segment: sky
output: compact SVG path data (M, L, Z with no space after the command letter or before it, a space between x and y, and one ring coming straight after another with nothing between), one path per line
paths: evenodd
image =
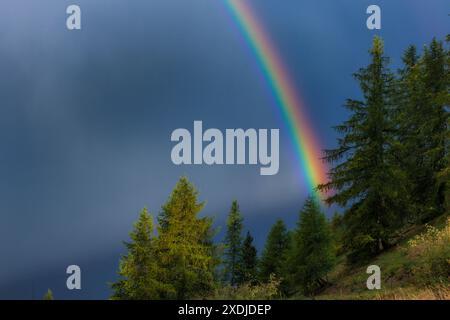
M40 299L49 287L57 299L107 299L110 294L108 283L115 280L120 256L125 253L123 245L141 208L146 207L155 217L181 175L186 175L194 183L206 205L201 215L213 216L219 231L217 239L223 238L225 220L232 200L237 199L244 217L245 229L251 231L259 251L273 222L280 218L292 229L308 191L304 173L295 157L286 127L282 121L253 54L221 0L160 0L136 1L114 0L0 0L0 299ZM449 5L447 0L375 0L367 1L339 0L247 0L275 45L302 100L322 149L335 147L337 135L331 127L345 120L348 114L342 106L346 98L360 98L358 86L351 74L368 63L368 51L374 34L382 35L393 68L399 67L401 53L411 43L420 48L434 37L443 38L449 30ZM256 166L175 166L169 157L174 143L170 141L171 132L178 128L193 129L193 120L202 120L204 128L280 128L280 171L274 176L261 176ZM72 4L80 5L82 13L82 30L68 31L66 27L66 7ZM69 291L66 287L66 267L72 264L81 266L82 289ZM366 8L372 4L380 5L382 12L382 30L368 30ZM327 208L328 215L341 208Z

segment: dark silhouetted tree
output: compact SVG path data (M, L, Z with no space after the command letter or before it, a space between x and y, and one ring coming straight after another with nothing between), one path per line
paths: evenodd
M243 242L241 254L240 265L238 275L238 279L239 283L246 283L248 282L253 284L256 283L257 277L257 251L253 244L253 238L248 231L247 234Z
M239 280L238 278L239 270L242 266L241 265L242 237L243 221L242 215L241 215L237 201L233 201L227 221L227 231L225 241L225 280L229 282L233 287L237 284Z

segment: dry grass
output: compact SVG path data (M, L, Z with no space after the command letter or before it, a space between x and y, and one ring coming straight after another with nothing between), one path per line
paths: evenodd
M393 300L450 300L450 218L447 214L432 222L434 226L427 226L417 231L413 237L409 236L409 241L405 239L402 243L374 258L370 263L380 266L382 273L382 290L367 290L365 285L367 277L365 267L347 267L344 259L329 275L330 281L334 284L315 299L370 300L374 299Z
M375 297L375 299L380 300L450 300L450 287L443 285L441 286L431 287L425 289L417 290L417 288L407 289L399 289L394 292L380 294Z

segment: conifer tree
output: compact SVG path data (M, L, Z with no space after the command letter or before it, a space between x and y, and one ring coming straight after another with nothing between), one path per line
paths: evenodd
M396 94L394 76L388 68L388 58L384 56L383 42L380 37L375 37L370 51L371 61L369 66L361 69L354 76L359 83L362 93L362 100L347 100L346 106L351 112L350 119L334 128L344 136L338 140L339 145L337 149L325 151L325 160L336 165L329 172L330 182L318 186L323 191L333 190L333 194L325 200L330 204L334 203L344 206L351 205L345 215L346 232L345 237L346 246L351 250L351 260L378 253L388 245L391 232L397 228L406 214L405 210L408 193L405 188L407 184L404 174L395 160L395 156L392 151L392 146L395 141L395 130L392 118Z
M206 217L200 218L199 214L205 204L198 201L198 193L195 188L186 177L182 177L178 182L168 200L163 207L158 219L159 223L157 247L158 261L161 273L162 282L174 288L174 292L168 290L164 296L166 298L187 299L204 295L211 290L215 282L214 275L218 261L215 247L212 241L213 234L212 219Z
M121 259L119 270L120 280L112 285L114 293L111 299L144 300L161 298L161 292L168 291L170 286L163 285L159 280L155 240L152 219L145 207L141 212L138 221L134 224L134 228L130 235L131 242L125 244L128 250L127 254Z
M243 218L242 218L237 201L233 201L227 221L227 231L225 241L225 276L226 280L234 287L238 282L238 278L239 270L242 266L241 265L242 239Z
M288 250L290 245L290 239L289 234L283 221L278 219L270 230L260 261L260 280L265 282L269 280L270 276L273 275L278 278L283 278Z
M447 160L446 154L448 151L448 108L450 104L450 93L448 61L448 54L445 50L442 42L433 39L429 46L424 48L423 61L423 74L422 72L426 101L420 131L420 136L425 136L427 140L422 153L422 164L421 168L424 172L418 189L425 195L424 202L429 204L425 219L433 217L444 212L444 196L446 181L439 181L438 177L438 173L445 169Z
M253 244L253 238L248 230L246 237L243 242L241 256L241 261L239 270L238 275L238 283L245 283L249 282L254 284L257 279L257 251Z
M411 46L406 50L403 58L404 66L400 71L400 90L402 94L399 104L398 120L399 126L399 158L407 173L411 184L411 201L413 206L414 218L429 219L438 214L444 212L446 181L441 179L439 173L445 170L448 165L447 159L448 147L448 113L447 108L450 103L449 84L448 52L444 48L442 42L433 39L430 45L424 48L424 52L422 58L417 55L415 47Z
M48 289L43 298L43 300L54 300L53 293L51 289Z
M293 242L290 255L289 254L290 275L289 279L292 287L299 289L305 294L311 294L322 287L326 284L325 277L334 265L334 250L330 228L325 216L320 210L319 206L313 198L309 197L300 213L300 218L293 236Z
M397 83L396 107L394 111L394 120L396 123L396 139L393 145L393 154L397 156L396 160L405 172L408 186L407 192L410 196L410 201L407 205L410 210L405 220L415 221L420 215L420 207L423 203L417 193L417 184L420 179L421 171L417 172L420 155L418 152L420 148L422 138L419 134L422 110L425 103L424 98L424 89L423 82L420 81L421 73L419 62L420 57L415 46L411 45L406 49L402 58L404 66L399 72L400 77Z

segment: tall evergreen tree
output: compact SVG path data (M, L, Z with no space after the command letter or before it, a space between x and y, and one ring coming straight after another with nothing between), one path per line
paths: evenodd
M422 173L418 169L419 159L421 155L418 152L421 147L423 138L419 133L422 109L425 104L424 97L424 89L423 82L420 81L421 73L419 62L420 57L418 56L416 47L412 45L406 49L402 58L404 67L398 71L400 76L397 85L396 107L394 111L394 120L396 124L396 139L393 145L393 154L397 156L396 160L403 169L408 180L408 189L407 193L411 196L408 205L409 213L405 219L415 221L420 215L420 207L423 203L416 187Z
M429 211L426 218L431 218L444 211L444 194L447 182L438 180L438 173L445 169L447 165L448 141L448 108L450 105L450 93L448 57L448 51L445 50L442 42L433 39L429 46L424 48L423 61L423 79L425 90L426 104L426 108L421 129L421 135L427 136L427 141L423 155L423 169L426 173L421 182L423 194L429 195Z
M162 293L170 289L170 286L163 285L158 279L158 271L157 258L155 248L155 241L152 219L145 207L141 212L138 221L134 224L134 228L130 235L131 242L125 244L128 250L127 254L121 259L119 270L120 280L112 285L114 293L111 299L143 300L160 298Z
M300 289L304 294L311 294L322 287L326 282L324 278L334 265L334 250L331 231L325 216L320 210L318 204L311 197L306 200L304 207L300 213L300 218L293 236L293 243L289 257L290 273L290 282L292 287Z
M214 285L215 279L215 269L218 263L216 248L212 241L213 234L212 219L205 217L200 219L198 215L204 207L204 203L198 201L198 193L195 188L186 177L182 177L178 182L167 202L163 207L158 219L159 223L157 249L158 259L162 274L161 278L163 283L171 285L174 289L175 295L167 290L165 298L185 299L202 296L210 291Z
M449 84L448 52L443 48L443 43L433 39L430 45L424 48L424 54L419 58L413 45L407 49L403 57L404 66L400 71L400 89L402 93L399 105L399 133L400 159L409 175L412 187L411 196L413 207L417 217L427 220L444 211L446 182L440 178L439 172L445 171L447 166L448 140L448 107L450 103Z
M271 275L273 275L279 278L283 278L285 267L288 249L290 245L290 239L289 234L283 221L278 219L270 230L260 261L260 277L261 281L268 281Z
M241 266L242 236L243 220L237 201L233 201L227 221L227 231L225 241L225 276L227 281L233 286L238 283L238 278L239 270Z
M360 69L354 76L359 83L362 93L363 100L347 100L346 106L351 112L350 118L341 125L335 127L338 132L344 135L339 141L339 148L325 151L325 158L328 162L337 164L329 171L330 182L318 186L320 190L333 190L334 194L327 198L329 205L334 203L344 206L351 204L345 215L346 231L346 246L354 253L349 257L358 258L379 252L388 244L391 231L397 227L405 214L405 205L407 201L405 188L407 184L403 173L396 164L392 150L392 146L395 137L392 116L396 94L394 76L388 68L388 58L384 56L383 42L379 37L375 37L370 52L372 62L368 67Z
M253 238L248 230L246 237L243 242L241 256L241 260L240 269L238 273L238 283L245 283L249 282L251 283L255 283L257 279L257 250L253 244Z

